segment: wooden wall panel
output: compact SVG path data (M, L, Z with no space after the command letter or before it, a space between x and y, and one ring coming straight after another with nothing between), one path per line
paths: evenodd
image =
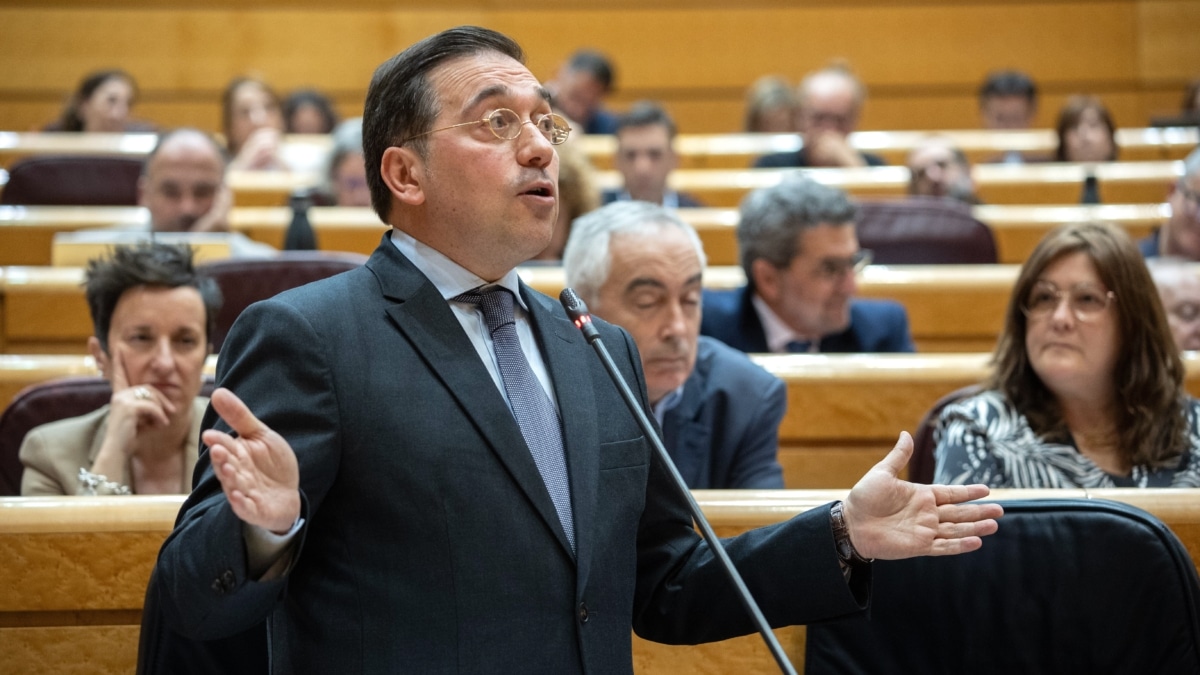
M1073 91L1096 91L1112 99L1119 121L1126 126L1141 126L1149 114L1171 112L1184 82L1200 73L1200 47L1190 31L1200 17L1200 3L1151 1L908 2L791 3L766 1L735 9L705 0L626 3L575 2L549 6L482 0L441 2L435 11L416 1L349 0L336 6L306 1L259 0L245 3L215 2L206 10L182 3L163 3L0 2L5 38L0 44L0 129L27 129L53 119L63 99L84 72L111 64L127 68L137 77L144 93L139 115L166 125L190 124L216 130L220 91L231 76L256 70L282 90L309 84L329 91L345 114L357 112L372 70L386 58L421 37L451 25L476 22L509 33L526 47L532 72L545 79L575 47L585 43L606 50L615 57L620 73L616 107L647 96L665 101L688 132L730 132L740 128L743 94L749 83L764 73L781 73L793 79L837 56L850 60L872 90L863 128L969 128L978 124L973 92L987 69L1009 66L1027 69L1037 78L1048 96L1037 121L1049 126L1060 98Z
M1200 77L1200 42L1194 29L1200 22L1200 2L1175 0L1137 3L1138 55L1139 77L1146 81L1157 81L1178 79L1189 80ZM1182 99L1182 87L1180 87L1174 106ZM1189 25L1193 30L1182 29Z

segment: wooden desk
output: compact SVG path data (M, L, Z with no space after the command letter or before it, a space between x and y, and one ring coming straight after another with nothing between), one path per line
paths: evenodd
M978 193L983 202L991 204L1070 204L1079 202L1085 177L1092 174L1097 178L1102 199L1110 203L1160 203L1166 198L1170 186L1183 172L1179 161L1151 161L1147 162L1116 162L1091 165L1060 163L1021 165L977 165L972 169ZM750 190L776 185L798 169L681 169L673 172L668 180L672 188L691 193L710 207L736 206ZM804 169L803 173L815 181L840 188L858 197L900 196L906 193L910 173L903 165L839 169ZM620 175L612 171L597 172L597 184L603 188L620 187Z
M904 165L909 151L932 134L947 137L974 162L986 160L1011 150L1052 155L1057 145L1057 137L1052 128L1015 131L963 130L927 131L861 131L850 134L850 143L855 148L882 156L892 165ZM96 155L142 158L153 148L157 137L153 134L0 132L0 166L7 168L23 157L50 154ZM797 134L679 134L674 144L684 169L748 168L757 156L778 152L794 152L803 145ZM1122 128L1117 131L1117 143L1124 161L1144 161L1181 159L1200 142L1196 128ZM314 167L330 151L333 141L326 135L287 135L284 140L282 153L292 166ZM615 138L607 135L580 135L578 141L584 152L597 167L611 169L616 147Z
M43 266L51 264L51 249L54 233L117 226L143 226L148 220L148 213L143 207L118 207L0 206L0 265ZM378 245L388 226L382 224L372 209L365 207L313 207L309 213L321 250L358 252L369 255ZM287 206L239 206L230 212L230 229L242 233L250 238L281 248L293 213Z
M954 390L984 380L989 372L989 354L913 354L751 355L756 362L786 383L789 409L779 428L779 455L788 488L848 488L893 446L901 429L914 433L922 417L938 398ZM19 390L31 384L68 375L96 374L91 357L58 355L0 355L0 412ZM1187 386L1190 393L1200 397L1200 353L1187 353L1185 360L1188 369ZM205 372L213 374L217 357L210 357Z
M8 168L15 162L26 157L42 155L73 155L123 157L133 159L142 159L156 146L158 136L154 133L60 133L38 132L0 132L0 167ZM332 148L332 138L328 135L313 135L294 134L285 136L280 151L284 163L291 168L304 171L319 169Z
M1002 326L1004 313L1019 267L1012 265L974 266L968 265L932 265L928 266L869 266L860 277L858 288L860 297L889 298L901 302L908 310L911 330L919 352L982 352L991 350ZM520 268L525 281L547 295L557 297L565 282L561 268L550 267L540 268ZM704 287L712 289L740 288L746 281L739 267L709 267L704 273Z
M1167 204L1111 204L1098 206L1052 205L986 205L974 207L974 216L989 225L995 235L1000 263L1021 264L1048 230L1064 223L1101 219L1120 225L1135 239L1144 237L1170 216ZM50 264L51 243L55 232L145 223L148 215L141 207L36 207L0 206L0 266L11 265L37 266ZM369 207L313 207L309 214L321 250L357 252L368 255L378 246L382 234L388 229ZM739 265L736 237L739 216L736 208L678 209L679 216L695 227L704 245L710 266ZM279 206L255 207L235 207L230 214L231 229L280 249L291 217L290 208Z
M904 166L910 151L931 135L946 137L966 154L972 163L991 159L1010 150L1053 156L1057 146L1057 136L1052 128L1014 131L966 130L925 131L863 131L851 133L849 143L857 149L882 156L890 165ZM759 155L781 152L794 152L803 145L797 134L679 134L674 142L683 169L748 168ZM1195 128L1124 128L1118 130L1116 136L1122 160L1152 161L1184 158L1200 141L1200 135ZM585 136L580 144L596 167L611 168L616 148L615 138L608 136Z
M1017 272L1017 266L946 266L873 266L864 271L859 284L859 296L893 298L908 307L911 329L920 352L990 351L1000 329L1011 286ZM81 268L0 267L0 353L80 353L92 329L82 290L83 272ZM564 283L561 268L529 268L521 268L522 277L539 290L556 298ZM744 284L744 274L736 267L714 267L705 271L706 288L734 288Z
M1170 216L1169 205L1165 204L1115 204L1091 206L1061 205L985 205L973 207L973 216L988 225L995 237L999 262L1005 264L1022 264L1036 245L1050 230L1065 223L1101 220L1120 225L1135 240L1145 237ZM678 209L678 215L695 228L704 246L709 266L739 265L736 231L739 215L737 210L732 208Z
M6 672L47 672L130 673L135 668L141 611L146 585L160 545L170 531L184 496L0 498L0 578L4 578L6 592L0 595L0 654L4 654ZM654 675L683 672L778 672L757 634L702 646L666 646L634 638L634 668L639 675ZM719 535L732 536L752 528L781 521L845 496L844 491L698 491L694 494ZM993 491L997 500L1077 497L1113 499L1143 508L1166 523L1187 548L1195 564L1200 558L1200 503L1194 490L1084 490ZM803 673L805 629L801 625L775 631L791 661Z

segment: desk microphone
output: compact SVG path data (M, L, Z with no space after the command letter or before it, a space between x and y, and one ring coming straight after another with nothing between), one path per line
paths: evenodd
M568 316L582 332L588 343L592 345L623 399L670 476L674 485L687 504L693 518L718 561L737 590L739 598L756 625L782 672L788 675L796 675L796 671L784 653L776 637L725 550L691 493L667 452L654 428L623 377L618 370L595 327L585 304L573 289L565 288L560 295L560 301Z

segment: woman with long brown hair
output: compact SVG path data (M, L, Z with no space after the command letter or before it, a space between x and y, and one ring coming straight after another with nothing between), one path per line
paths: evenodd
M935 483L985 483L993 487L1200 487L1200 466L1193 455L1200 446L1200 404L1184 392L1184 368L1152 280L1138 250L1122 229L1103 223L1067 224L1046 235L1025 263L1014 287L994 359L994 372L982 393L945 408L937 430Z

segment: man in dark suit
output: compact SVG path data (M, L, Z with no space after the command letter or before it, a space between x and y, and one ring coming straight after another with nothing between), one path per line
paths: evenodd
M519 45L488 29L464 27L441 32L406 49L376 70L365 101L364 150L374 209L392 227L365 267L256 303L240 317L226 341L203 437L207 450L197 466L197 482L160 554L153 588L168 624L195 640L227 635L266 618L274 673L631 672L631 627L649 639L679 643L720 639L752 630L650 448L583 339L556 302L522 285L513 267L546 246L556 219L557 144L566 139L566 121L551 112L548 94L524 66ZM896 479L912 448L904 433L896 447L844 500L739 538L732 555L775 626L853 612L865 604L871 566L855 558L947 554L976 549L995 526L1000 507L959 503L985 495L988 489L918 486ZM597 321L619 369L647 403L636 347L621 330Z
M638 200L673 208L691 208L703 206L700 202L689 194L672 190L668 185L670 173L680 164L673 145L677 130L675 124L664 108L653 102L642 101L634 104L628 112L619 118L616 132L617 146L614 163L623 180L623 188L608 188L603 191L601 201L606 204L616 201Z
M1190 261L1200 261L1200 148L1192 151L1183 161L1183 171L1178 181L1171 186L1168 201L1170 215L1163 225L1138 242L1139 249L1145 258L1172 257Z
M603 107L604 100L612 91L615 85L615 69L609 58L601 52L589 49L580 49L572 54L560 67L554 79L545 84L552 95L555 107L575 123L582 126L582 131L587 134L614 134L619 116Z
M860 151L851 146L849 136L856 128L866 96L865 87L850 70L843 66L830 66L807 75L799 84L797 98L797 125L803 144L799 150L769 154L758 158L754 164L756 168L884 166L885 162L877 155Z
M594 314L627 330L637 344L645 377L649 402L662 430L663 442L688 486L694 489L783 488L782 470L777 460L778 428L786 409L786 390L783 383L734 349L699 335L701 284L705 260L702 244L694 230L667 209L642 201L612 203L575 220L563 260L567 281L588 304Z
M914 352L905 308L893 301L855 299L857 273L870 262L870 252L859 248L854 225L858 209L841 190L806 179L793 179L751 193L742 203L737 233L739 249L747 284L738 290L705 291L701 332L745 352Z

